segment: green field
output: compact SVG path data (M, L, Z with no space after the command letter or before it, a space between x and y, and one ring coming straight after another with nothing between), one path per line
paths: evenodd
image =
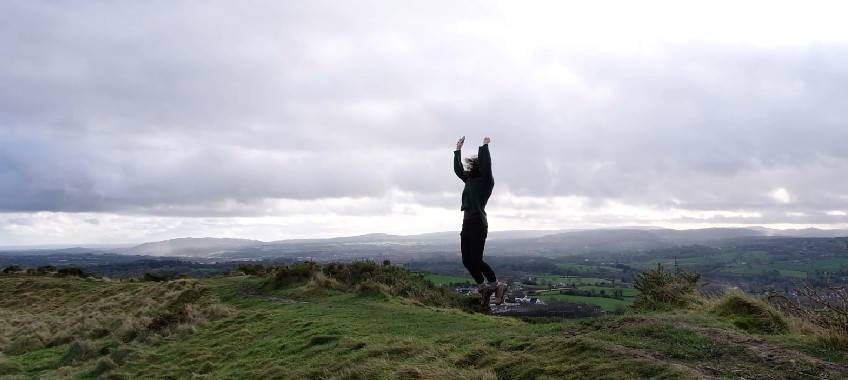
M591 291L595 295L600 294L600 291L605 291L607 295L612 295L614 290L620 290L623 297L634 297L638 295L638 290L631 288L617 288L603 287L587 285L577 287L578 290L587 291Z
M786 277L805 278L807 277L807 273L802 271L792 270L780 269L778 270L780 274L780 275Z
M619 272L623 269L614 267L601 265L589 265L581 264L563 263L555 265L559 268L581 272L585 272L592 273L600 271Z
M617 308L627 306L633 303L632 299L626 299L622 300L602 297L591 297L561 294L557 292L550 292L548 293L541 293L537 296L544 301L551 300L590 304L597 305L606 311L613 311Z
M535 279L538 284L565 283L569 284L574 283L579 286L586 285L594 285L598 283L605 283L610 284L611 280L593 277L570 276L550 275L541 275L539 276L535 276Z
M833 257L829 258L822 258L814 260L809 263L798 265L787 269L795 269L809 272L813 272L817 270L831 270L838 269L844 267L848 267L848 258L838 258Z
M838 257L825 257L807 258L803 256L790 256L790 258L769 253L765 251L728 251L719 253L692 257L681 257L677 259L677 264L685 268L696 268L700 266L713 266L717 264L721 265L720 271L726 273L757 276L772 273L775 269L782 277L801 279L807 278L816 271L828 271L843 270L848 267L848 258ZM653 258L635 266L645 269L654 267L658 263L670 267L675 263L674 258Z

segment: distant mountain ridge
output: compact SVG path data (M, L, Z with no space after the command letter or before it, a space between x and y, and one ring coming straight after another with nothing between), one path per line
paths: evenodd
M245 239L207 238L183 238L146 243L121 251L121 253L156 256L179 256L213 258L321 257L338 258L353 257L357 258L385 255L428 253L456 254L459 242L459 232L448 231L415 235L395 235L380 233L340 237L304 239L291 239L268 242ZM639 251L678 245L702 244L733 239L778 237L829 237L848 236L848 231L811 229L797 230L780 230L764 228L712 228L681 230L657 228L634 227L630 228L579 230L529 230L495 231L490 232L486 250L492 254L510 254L517 255L537 253L552 254L573 254L597 251Z
M536 247L537 253L550 252L586 253L601 251L641 251L677 245L688 245L732 239L760 237L768 236L765 232L746 228L715 228L684 230L662 229L606 229L575 231L571 231L547 235L534 239L528 239L512 241L506 243L515 251L523 245Z
M113 253L161 257L182 257L212 259L236 259L287 258L329 260L343 260L382 257L392 257L397 258L436 255L456 256L459 251L459 230L413 235L394 235L382 233L327 238L291 239L267 242L247 239L204 237L198 238L190 237L145 243L130 247L103 248L85 247L46 249L7 249L0 252L4 255L28 254L35 255L60 252L67 253ZM489 233L486 248L487 254L520 256L538 254L550 256L558 256L597 252L615 252L640 251L684 245L715 245L729 242L735 239L810 238L827 238L848 236L848 231L813 229L781 230L759 227L737 228L712 228L681 230L645 227L577 230L527 230L493 231Z

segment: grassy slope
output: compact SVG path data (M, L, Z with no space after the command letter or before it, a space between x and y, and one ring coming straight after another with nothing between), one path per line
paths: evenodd
M432 282L437 285L464 284L464 283L471 284L473 280L469 277L465 277L448 275L437 274L431 273L427 273L424 277Z
M799 378L829 373L830 379L839 377L840 366L826 363L794 349L801 349L831 360L845 360L841 353L819 352L807 338L790 335L763 337L747 335L707 312L640 314L584 320L531 324L512 319L422 306L407 300L379 295L368 296L323 289L295 287L257 296L238 290L258 280L249 276L200 280L205 296L194 301L198 314L212 305L230 310L218 317L181 325L155 336L126 343L110 351L100 349L90 357L61 369L56 366L73 344L61 341L52 347L39 347L1 359L21 372L8 378L91 378L99 360L121 350L131 352L116 368L104 373L114 377L201 378L333 378L356 379L387 378L482 378L656 378L743 377ZM18 300L39 300L37 304L5 301L0 323L4 326L14 321L18 335L54 316L61 326L61 317L110 297L127 301L121 310L100 310L102 314L117 313L138 314L132 301L145 296L148 309L167 304L190 284L166 291L168 284L144 283L123 284L74 279L32 278L0 278L0 297L7 300L14 295L31 294ZM107 348L114 337L86 334L92 345Z

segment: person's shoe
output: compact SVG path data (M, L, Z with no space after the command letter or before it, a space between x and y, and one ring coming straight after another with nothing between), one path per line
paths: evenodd
M508 288L508 284L504 282L499 281L496 288L494 292L495 294L495 304L497 305L501 305L504 301L505 296Z
M485 306L489 305L491 296L495 291L486 284L482 284L478 287L478 291L481 297L480 301L481 305Z

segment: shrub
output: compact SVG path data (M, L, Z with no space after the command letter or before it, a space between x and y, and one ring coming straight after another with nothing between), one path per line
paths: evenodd
M22 271L23 270L20 266L16 265L12 265L5 267L2 271L2 273L7 274L17 273Z
M170 273L157 273L145 272L142 278L143 281L156 282L164 282L173 280L179 278L176 274Z
M393 293L390 287L384 284L369 279L362 282L356 285L355 290L360 293L365 295L380 296L386 297Z
M35 274L42 275L48 274L52 274L57 272L57 268L54 266L50 265L47 265L43 266L39 266L39 267L35 269Z
M679 270L672 272L666 271L661 264L657 264L657 269L640 273L635 277L633 285L640 293L633 307L641 309L655 310L685 307L696 301L695 291L700 277L698 273Z
M188 322L193 319L193 310L190 304L183 304L185 305L181 308L169 310L153 318L153 320L148 324L147 329L154 332L158 332L175 326L181 323Z
M273 267L271 276L265 285L266 288L275 289L302 282L308 282L309 286L338 290L355 291L365 294L374 295L382 294L403 297L428 305L466 308L471 304L449 290L437 286L419 274L413 273L403 268L385 264L378 264L372 261L357 261L348 264L342 263L332 263L321 266L313 262L309 262Z
M203 308L203 316L209 320L215 320L231 315L232 311L227 305L219 303L213 303Z
M264 275L267 271L266 267L260 264L242 264L237 267L237 270L242 272L247 275Z
M133 320L125 320L120 327L114 334L119 340L125 343L128 343L137 339L138 338L143 336L147 331L143 324L139 321Z
M298 264L274 266L271 270L271 280L269 285L273 288L282 288L299 282L303 282L309 279L314 272L318 271L319 267L318 263L308 261L297 263Z
M314 272L310 278L307 284L308 287L314 289L322 288L323 289L330 289L344 291L350 290L348 286L331 277L327 275L322 272Z
M730 294L719 300L712 308L712 312L726 319L735 326L750 333L773 334L779 334L786 333L789 328L788 323L784 317L770 305L762 301L754 299L749 296L742 294Z
M388 292L388 294L412 299L428 305L437 306L458 306L463 305L458 296L446 289L436 286L421 275L410 272L404 268L388 265L379 265L372 261L360 261L347 264L336 263L327 265L322 269L323 273L350 287L362 292L371 294Z
M94 277L94 275L83 270L79 268L72 267L64 268L60 269L55 273L59 277L78 277L83 278Z

